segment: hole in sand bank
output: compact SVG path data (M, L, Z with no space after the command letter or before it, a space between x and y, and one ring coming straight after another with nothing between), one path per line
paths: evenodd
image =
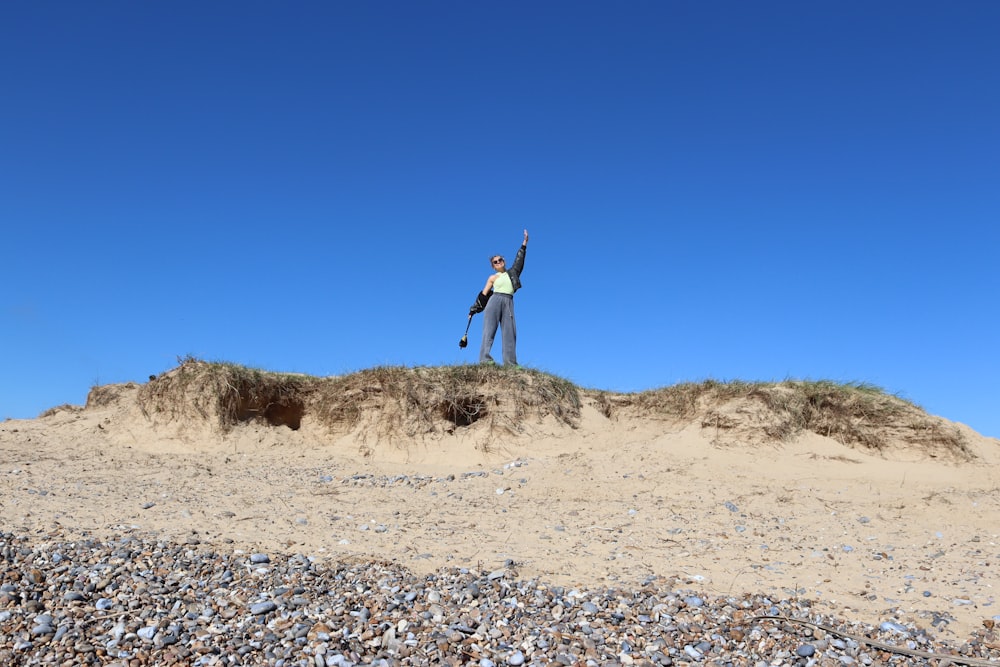
M443 417L458 427L468 426L476 422L487 414L486 402L485 397L478 396L460 397L440 402L439 408Z
M262 417L270 426L286 426L292 430L299 430L305 409L303 403L295 401L279 403L273 401L261 406L259 401L243 400L239 407L238 420L243 421L250 421Z

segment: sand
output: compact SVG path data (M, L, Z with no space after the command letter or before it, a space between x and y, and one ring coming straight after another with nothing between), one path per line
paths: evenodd
M973 458L966 462L903 447L873 453L809 432L786 441L741 442L722 438L710 426L645 419L609 419L587 398L576 429L549 419L528 420L519 433L486 442L473 427L406 441L380 442L356 433L333 436L306 417L298 430L250 422L223 434L209 422L154 423L134 407L135 387L123 387L110 405L55 410L43 418L0 422L0 517L6 530L42 540L132 534L235 550L396 561L421 574L452 566L487 569L511 565L521 577L578 587L627 586L654 576L675 577L692 590L720 596L760 591L776 599L809 599L816 613L875 624L891 619L918 625L945 639L962 638L1000 616L1000 536L1000 441L981 436L959 424Z

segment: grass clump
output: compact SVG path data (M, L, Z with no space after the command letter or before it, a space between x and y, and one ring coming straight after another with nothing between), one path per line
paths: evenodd
M147 417L162 417L170 420L192 418L205 420L216 419L220 427L226 432L239 423L260 419L274 426L284 426L297 430L306 411L308 398L318 380L309 376L268 372L228 362L209 362L188 358L180 366L156 378L140 388L138 395L139 406Z
M412 437L435 432L449 432L478 423L485 423L491 431L521 432L523 421L551 416L566 425L575 426L580 413L580 397L576 387L564 379L532 369L515 369L490 365L462 365L435 367L377 367L326 381L318 390L316 400L317 418L332 428L361 428L362 433L383 437L401 436Z
M684 383L630 395L607 395L600 404L609 417L624 409L634 410L641 415L678 421L700 418L702 427L739 436L786 440L806 431L837 439L846 445L878 450L885 448L890 441L899 440L911 444L939 448L964 456L969 452L958 429L944 427L940 421L932 419L917 405L870 383L790 380L779 382L760 382L707 380L699 383Z
M598 407L607 418L615 418L624 409L637 412L642 416L679 420L693 417L704 407L703 400L707 397L717 402L746 395L759 383L738 381L722 382L710 379L700 382L686 382L636 393L622 394L599 392L597 399Z

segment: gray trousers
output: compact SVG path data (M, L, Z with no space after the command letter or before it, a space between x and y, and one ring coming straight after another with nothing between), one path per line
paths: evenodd
M502 346L502 358L504 364L517 365L516 352L516 328L512 295L494 293L488 302L484 311L483 335L479 361L481 363L494 361L490 354L498 326L501 330Z

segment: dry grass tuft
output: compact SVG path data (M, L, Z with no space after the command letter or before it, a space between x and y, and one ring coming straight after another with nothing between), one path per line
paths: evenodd
M273 373L229 363L211 363L188 358L177 368L156 378L140 388L138 395L139 405L145 415L151 418L216 420L224 432L239 423L258 419L274 426L286 426L297 431L305 414L307 399L318 380L307 376Z
M61 405L50 408L37 415L39 419L44 419L59 414L60 412L77 413L81 412L84 408L78 405L68 404L61 404Z
M427 434L449 432L478 423L486 425L491 433L521 433L524 421L552 416L562 423L574 427L580 413L580 394L574 385L563 379L532 369L515 369L489 365L465 365L440 367L380 367L325 381L316 392L316 418L333 430L360 428L361 434L390 439L400 437L411 438Z
M125 384L116 384L97 386L93 386L89 392L86 401L85 408L92 408L107 407L114 404L120 400L124 392L137 387L135 383L130 382Z
M700 418L702 426L724 432L758 435L763 439L786 440L806 431L837 439L846 445L881 451L894 441L921 447L933 454L934 450L966 460L973 455L957 428L930 417L918 406L871 384L822 381L749 382L741 381L723 382L708 380L700 383L685 383L631 395L609 395L603 399L604 413L613 416L625 408L650 417L679 421Z
M700 383L687 382L632 394L620 394L600 392L597 398L598 409L608 418L616 418L625 409L643 416L676 420L683 420L693 418L704 409L706 402L721 402L744 395L752 388L753 384L740 381L720 382L713 380L707 380Z

